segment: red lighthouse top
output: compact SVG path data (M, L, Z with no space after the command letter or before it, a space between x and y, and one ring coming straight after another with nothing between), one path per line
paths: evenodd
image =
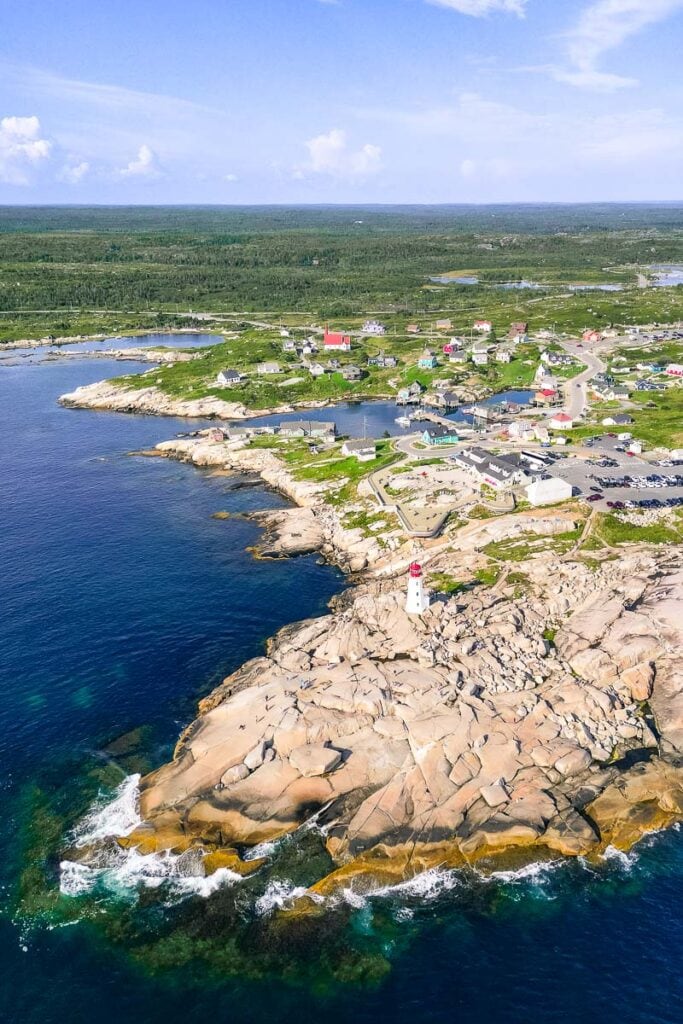
M410 576L413 578L420 578L422 575L422 570L421 565L417 562L412 562L409 568L410 572Z

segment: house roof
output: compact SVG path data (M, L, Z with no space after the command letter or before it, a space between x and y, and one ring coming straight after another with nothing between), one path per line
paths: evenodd
M561 412L553 416L553 420L561 422L572 422L572 418L567 413Z
M432 427L428 427L423 433L431 438L448 437L454 436L457 437L457 429L455 425L451 428L447 427L444 425L439 424Z
M324 344L329 346L346 345L350 345L350 336L346 335L341 332L331 332L326 327L324 334Z
M240 375L238 371L233 369L224 369L219 371L219 375L229 378L235 378L239 379Z
M306 434L315 431L334 433L336 429L334 422L330 422L310 420L301 420L295 421L282 422L280 425L280 431L287 430L303 430Z
M376 450L376 441L373 439L360 439L358 440L348 440L343 444L347 451L352 452L359 452L369 450Z
M509 458L501 458L493 455L481 448L474 447L454 455L455 460L464 463L478 472L482 475L488 475L501 482L506 482L520 469L519 464Z

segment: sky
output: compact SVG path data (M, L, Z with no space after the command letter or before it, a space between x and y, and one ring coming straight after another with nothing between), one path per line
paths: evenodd
M0 203L440 203L683 200L683 0L192 0L0 0Z

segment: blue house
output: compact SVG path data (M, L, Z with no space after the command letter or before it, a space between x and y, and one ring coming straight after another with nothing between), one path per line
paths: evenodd
M422 441L429 446L454 444L458 442L459 438L455 427L447 427L444 425L435 425L424 430L422 437Z
M418 358L418 367L421 369L432 369L437 367L438 363L436 355L429 350L427 350Z

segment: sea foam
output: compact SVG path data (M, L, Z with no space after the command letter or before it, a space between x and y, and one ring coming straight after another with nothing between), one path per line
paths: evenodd
M131 834L141 823L139 808L139 775L130 775L120 784L113 799L107 803L97 805L79 822L71 836L75 848L96 847L87 863L65 860L60 863L60 890L65 896L77 897L101 888L118 897L134 898L139 888L157 888L165 884L175 897L193 895L208 896L220 887L241 881L240 875L223 867L206 877L203 865L204 856L201 850L189 850L177 855L170 851L142 853L136 848L124 849L113 840Z

